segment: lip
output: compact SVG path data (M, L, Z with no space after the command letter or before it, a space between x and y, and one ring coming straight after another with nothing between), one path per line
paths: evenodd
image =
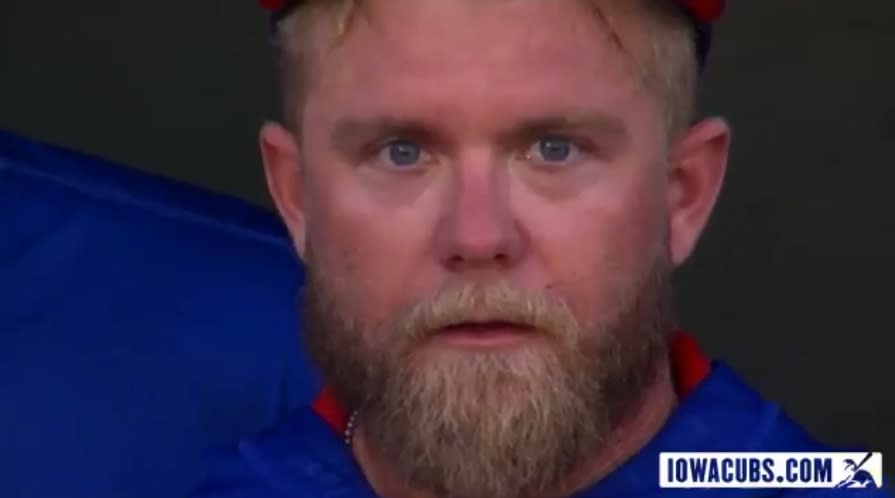
M463 349L490 349L516 346L532 340L537 337L536 331L531 327L520 324L496 321L489 322L474 322L462 323L442 328L431 339L437 344L441 346Z

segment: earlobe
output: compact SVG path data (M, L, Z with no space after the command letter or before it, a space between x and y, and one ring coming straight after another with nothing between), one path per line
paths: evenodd
M672 260L676 266L682 264L691 254L709 219L721 190L725 175L731 139L731 131L729 125L722 119L713 118L701 122L693 126L677 143L672 152L669 171L668 200L670 230L669 235L669 242Z
M294 136L280 124L269 122L263 125L259 134L259 145L268 189L276 208L290 233L294 245L300 257L304 258L306 247L306 220L303 193L301 155Z

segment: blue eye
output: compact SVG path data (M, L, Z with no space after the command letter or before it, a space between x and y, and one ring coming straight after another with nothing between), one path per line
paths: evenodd
M423 151L419 144L409 140L395 140L386 144L381 151L382 158L393 165L403 167L415 166L423 157Z
M545 163L565 163L575 158L577 152L577 148L570 140L560 137L548 137L540 139L533 144L527 155L529 158Z

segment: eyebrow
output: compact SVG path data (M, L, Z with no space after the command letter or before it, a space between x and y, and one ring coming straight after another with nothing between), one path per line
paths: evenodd
M548 133L575 132L594 136L609 143L621 144L629 138L629 131L622 119L609 113L597 112L593 113L555 113L524 119L497 134L498 140L502 143L513 144L522 140L528 140ZM390 116L367 118L344 118L337 120L330 135L330 143L338 150L349 151L372 140L394 136L414 138L431 142L444 141L444 136L437 127L424 121Z
M349 151L372 140L385 138L389 136L406 137L421 139L434 140L438 134L436 130L420 121L391 117L377 117L375 118L344 118L336 121L330 136L331 145L338 150Z
M578 132L597 137L608 142L621 143L629 137L629 131L622 118L606 113L596 112L594 113L564 113L547 115L524 120L501 135L507 140L512 140L520 137L524 138L535 137L552 132Z

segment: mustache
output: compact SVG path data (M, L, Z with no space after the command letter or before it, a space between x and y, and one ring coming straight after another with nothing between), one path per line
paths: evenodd
M560 336L571 334L578 330L578 323L567 303L557 296L542 292L523 289L504 280L486 283L456 283L444 287L430 297L415 303L399 315L397 322L392 328L401 336L413 340L425 339L443 329L464 324L478 324L498 322L530 328L547 335Z

